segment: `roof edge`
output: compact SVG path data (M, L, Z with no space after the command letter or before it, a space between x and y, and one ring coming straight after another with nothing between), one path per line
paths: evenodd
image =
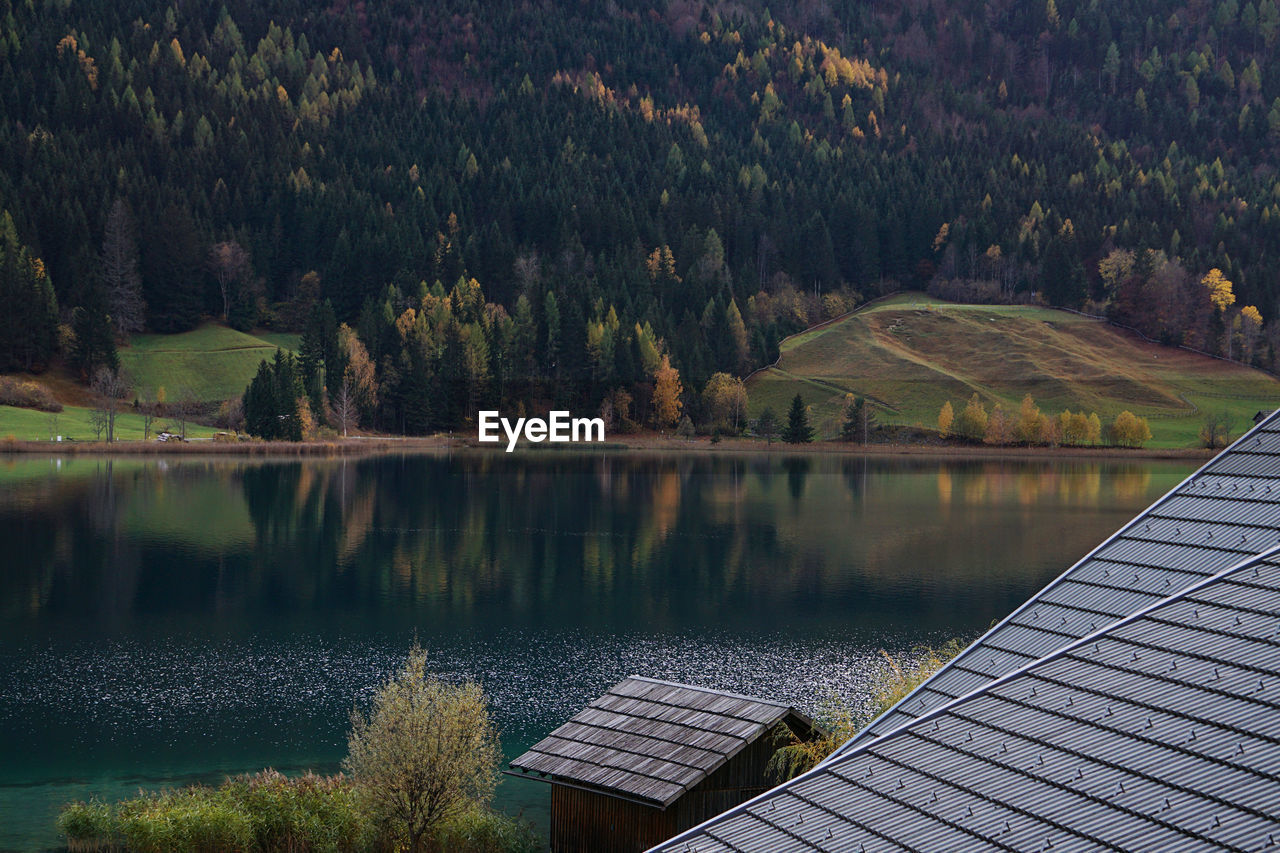
M514 770L510 769L499 771L504 775L547 784L558 785L622 800L636 804L665 811L678 797L664 803L636 796L630 796L613 790L591 786L584 783L563 780L558 777L540 774L536 775L539 771L526 771L518 768Z
M1280 418L1280 409L1276 409L1244 433L1234 442L1216 454L1141 512L1123 525L1002 619L976 638L957 655L919 684L897 702L868 723L819 765L824 764L850 752L865 742L873 741L915 721L916 717L904 721L879 734L871 735L869 730L878 722L905 705L921 691L927 688L938 675L950 668L971 650L1002 629L1047 593L1063 582L1079 567L1096 556L1099 552L1136 525L1143 518L1176 495L1178 491L1196 478L1206 473L1208 468L1272 422ZM1119 624L1118 619L1112 626Z

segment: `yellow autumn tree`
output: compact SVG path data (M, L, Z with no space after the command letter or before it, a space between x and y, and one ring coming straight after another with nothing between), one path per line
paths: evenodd
M1214 267L1202 278L1201 283L1209 292L1209 300L1216 310L1221 312L1234 303L1235 299L1232 282L1225 277L1220 269Z
M1008 445L1013 442L1015 424L1005 413L1002 406L998 402L988 417L983 437L983 441L987 444L998 446Z
M1015 435L1018 441L1025 444L1036 444L1042 441L1043 427L1039 407L1035 405L1032 396L1028 393L1024 397L1021 403L1018 422L1015 428Z
M954 414L953 407L948 399L942 406L938 416L938 428L940 435L944 438L949 436L954 420Z
M681 397L683 390L678 371L670 364L669 356L663 355L659 366L654 370L653 415L655 425L659 428L669 427L677 422L680 416L682 406Z
M1116 418L1111 427L1111 437L1113 443L1121 446L1135 448L1140 447L1151 439L1152 435L1146 418L1136 416L1127 410L1120 413Z
M1064 410L1057 419L1057 433L1061 443L1070 446L1080 446L1092 443L1090 418L1083 412L1073 413L1068 410Z
M1092 412L1089 416L1086 436L1089 444L1096 444L1101 441L1102 433L1102 428L1100 419L1096 412Z
M703 398L714 427L728 429L737 434L745 420L748 397L743 381L723 372L717 372L710 377L704 389Z
M1115 249L1098 262L1098 271L1107 293L1114 294L1121 283L1132 274L1135 263L1135 256L1132 251L1119 249Z
M955 423L956 433L966 438L977 441L982 441L987 431L988 419L988 414L978 394L974 393L965 408L957 418Z
M1263 323L1262 317L1256 306L1245 306L1240 313L1241 327L1240 331L1242 355L1242 360L1247 364L1253 364L1256 345L1260 334Z

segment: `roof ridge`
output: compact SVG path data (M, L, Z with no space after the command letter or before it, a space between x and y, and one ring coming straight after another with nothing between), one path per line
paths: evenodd
M635 675L631 675L609 688L609 693L619 685L631 680L708 693L720 696L752 702L757 704L773 706L790 710L795 710L793 706L788 704L732 692L694 685Z

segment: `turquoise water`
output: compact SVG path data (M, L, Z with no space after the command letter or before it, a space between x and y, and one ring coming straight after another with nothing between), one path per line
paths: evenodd
M222 458L12 459L0 461L0 850L41 850L60 844L52 823L62 802L81 797L120 798L145 788L221 780L224 775L261 769L335 771L344 753L348 714L399 663L414 637L430 650L433 668L449 677L478 679L489 693L511 758L616 681L634 673L786 700L813 712L833 695L861 702L884 657L953 637L970 638L1001 617L1191 471L1186 464L1144 462L872 460L856 456L547 454L381 456L358 460L265 462ZM498 805L545 828L549 791L534 781L508 779L499 787Z

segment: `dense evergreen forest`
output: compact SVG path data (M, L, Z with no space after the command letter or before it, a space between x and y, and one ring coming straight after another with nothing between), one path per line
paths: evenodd
M0 370L40 370L60 356L86 376L112 360L111 339L135 330L182 331L206 318L306 332L298 364L266 365L253 396L305 390L310 419L414 433L462 425L479 406L608 408L619 423L665 417L672 407L652 396L677 370L687 413L707 404L699 392L715 372L739 376L774 359L779 338L880 293L907 286L972 300L1033 301L1105 312L1163 342L1184 343L1272 368L1280 295L1280 74L1277 0L1158 0L1120 5L1081 0L801 0L784 4L674 0L302 2L298 0L150 3L139 0L0 0L0 226L1 327L19 330L0 343Z

